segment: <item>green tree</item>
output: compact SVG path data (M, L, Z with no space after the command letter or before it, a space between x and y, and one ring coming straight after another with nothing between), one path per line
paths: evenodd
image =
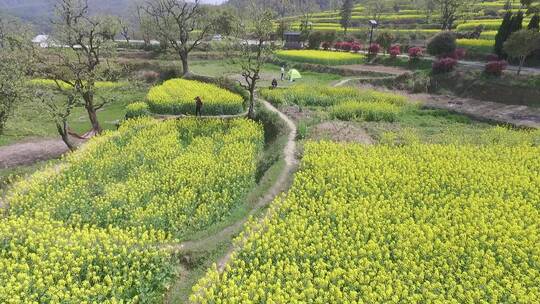
M343 0L343 2L340 13L340 18L341 16L340 23L341 25L344 30L344 33L346 36L348 28L351 26L351 20L353 8L353 0Z
M507 11L505 14L502 22L495 37L495 41L494 50L495 54L502 58L505 56L504 53L503 46L505 41L507 40L511 33L511 30L512 12Z
M528 25L528 29L531 30L539 31L540 29L540 16L539 14L535 14L531 19Z
M27 43L30 39L28 33L22 25L18 22L4 17L0 17L0 136L4 133L5 124L12 114L17 103L25 97L26 89L25 82L27 78L26 75L31 65L33 59L31 46Z
M525 29L521 30L511 34L507 41L505 42L503 47L505 52L509 57L514 58L519 60L519 68L517 74L520 75L523 65L527 57L540 48L540 33L538 32Z
M389 50L390 46L391 46L395 39L394 35L387 31L383 31L379 33L376 39L376 43L378 43L383 49L383 51L386 55L387 50Z

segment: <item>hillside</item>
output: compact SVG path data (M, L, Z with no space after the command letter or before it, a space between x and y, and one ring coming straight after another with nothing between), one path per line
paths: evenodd
M54 17L54 6L56 2L55 0L0 0L0 11L20 18L24 21L34 24L36 32L48 32L50 29L49 20ZM123 16L130 11L127 9L135 0L117 0L113 1L105 0L89 0L89 4L93 13L116 15Z

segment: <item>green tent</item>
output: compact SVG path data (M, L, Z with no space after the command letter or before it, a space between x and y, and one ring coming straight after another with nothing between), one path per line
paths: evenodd
M302 76L298 70L294 69L290 69L287 74L287 78L291 81L293 81L297 79L301 79L302 77Z

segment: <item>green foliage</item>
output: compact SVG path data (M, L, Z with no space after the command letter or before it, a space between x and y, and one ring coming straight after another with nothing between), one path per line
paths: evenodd
M340 23L341 27L344 29L344 33L347 34L347 29L352 26L351 25L351 19L353 7L353 0L343 0L343 2L340 13L340 18L341 16Z
M144 102L136 102L129 104L126 108L126 113L125 118L128 119L136 118L140 117L149 116L151 113L148 104Z
M400 107L393 104L382 101L376 102L364 102L361 100L356 101L351 101L342 103L332 107L331 110L331 116L338 119L348 121L354 120L375 121L379 121L394 122L397 118L401 110Z
M535 51L540 49L540 32L536 31L525 29L519 31L512 33L508 39L504 44L503 49L506 54L510 57L519 59L520 64L520 68L518 71L518 76L525 61L527 57Z
M320 46L324 39L325 35L323 32L319 31L314 31L310 33L308 37L308 48L313 50L317 50L321 47Z
M528 25L527 29L532 30L540 31L540 16L537 12L531 19Z
M385 31L383 31L378 34L376 39L375 42L379 44L383 49L384 52L386 53L389 49L392 44L395 40L395 38L393 34L389 32Z
M457 47L456 43L456 39L455 35L451 32L447 31L444 31L437 34L428 41L427 48L427 52L431 55L436 56L440 56L453 53Z
M507 40L511 33L511 25L512 15L514 15L510 12L505 13L505 14L502 22L495 37L495 44L494 48L495 54L496 54L500 57L504 57L503 48L504 42Z

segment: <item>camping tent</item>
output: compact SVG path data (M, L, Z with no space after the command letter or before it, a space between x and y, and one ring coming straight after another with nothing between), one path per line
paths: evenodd
M291 81L293 81L297 79L301 79L302 77L302 76L298 70L294 69L290 69L287 74L287 78Z

